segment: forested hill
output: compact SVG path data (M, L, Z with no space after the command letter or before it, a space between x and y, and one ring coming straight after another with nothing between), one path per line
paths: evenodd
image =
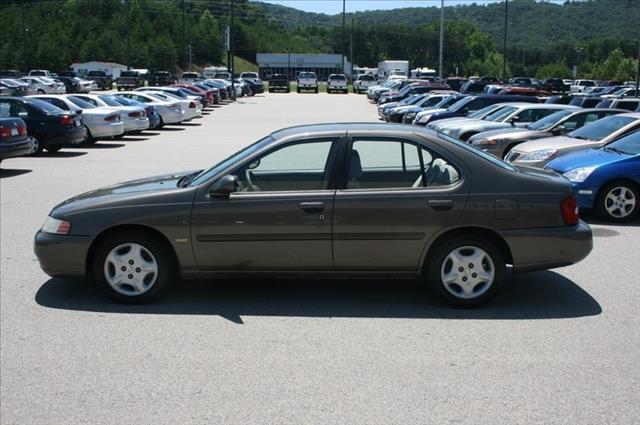
M537 47L547 47L556 43L560 40L564 43L580 43L596 38L640 38L640 0L590 0L568 1L562 4L529 0L509 0L509 14L508 37L510 46L526 48ZM473 23L483 32L489 34L497 45L502 42L503 34L504 2L485 5L470 4L445 7L445 20L465 20ZM416 26L427 23L437 22L440 17L439 6L358 12L346 15L348 24L353 19L359 25L383 25L392 22L398 25ZM265 15L284 23L291 28L299 26L338 26L342 24L342 16L310 13L282 6L257 2L253 3L260 8Z

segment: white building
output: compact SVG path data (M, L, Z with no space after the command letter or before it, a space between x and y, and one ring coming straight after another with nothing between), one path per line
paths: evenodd
M75 63L70 66L78 75L82 76L86 75L89 71L103 71L112 76L114 79L119 77L121 71L127 70L127 66L122 64L107 62L92 61L84 63Z
M348 77L351 73L351 63L345 59L344 64L344 71L342 68L343 57L339 54L310 54L288 53L258 53L256 59L258 65L261 78L268 79L271 75L278 74L288 75L290 79L295 79L298 73L305 71L315 72L320 80L326 80L330 74L338 74L345 73Z

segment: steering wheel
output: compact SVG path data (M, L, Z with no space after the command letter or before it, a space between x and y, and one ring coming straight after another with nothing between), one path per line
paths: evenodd
M251 175L251 169L247 168L246 170L245 168L245 179L247 184L247 188L251 191L252 191L256 192L261 190L258 186L253 183Z

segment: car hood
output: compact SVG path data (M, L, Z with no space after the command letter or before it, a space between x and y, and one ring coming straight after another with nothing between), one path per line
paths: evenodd
M402 113L411 111L415 110L422 111L422 108L412 105L399 105L399 106L394 107L392 112L397 113Z
M627 155L601 149L588 149L590 150L576 152L568 154L552 161L546 167L560 173L564 173L576 168L596 166L600 166L628 159L632 157L631 155Z
M428 115L435 114L441 112L446 111L446 109L427 109L420 112L417 117L419 118L420 117Z
M193 192L190 187L184 188L177 187L177 183L180 178L196 172L192 171L168 174L129 181L91 191L68 199L53 208L51 215L55 217L69 216L86 210L90 210L148 204L154 201L157 195L167 192Z
M510 126L509 128L496 129L492 130L484 131L473 136L468 140L472 141L488 139L497 140L503 139L506 140L526 140L548 136L548 133L539 131L519 128Z
M582 146L586 149L589 148L598 147L604 143L596 141L591 142L566 136L556 136L554 137L547 137L533 141L522 143L513 149L519 152L526 153L546 149L557 149L561 150L565 149L576 148Z

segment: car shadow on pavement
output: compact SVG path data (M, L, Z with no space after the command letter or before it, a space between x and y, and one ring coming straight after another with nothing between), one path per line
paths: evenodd
M605 220L599 217L593 213L586 214L583 216L581 212L581 219L591 226L595 225L599 226L620 227L640 227L640 217L637 216L633 219L629 221L625 222L613 222Z
M30 169L12 169L0 168L0 178L14 177L32 172L32 170Z
M186 128L176 127L169 127L165 125L165 126L158 130L161 132L165 132L170 131L168 132L177 131L184 131L185 129ZM177 124L171 124L175 126Z
M174 125L181 127L191 127L200 126L203 124L199 123L191 122L185 123L187 122L181 122L183 123L176 124Z
M130 142L145 141L150 140L149 137L141 137L131 136L127 136L119 140L126 142Z
M82 156L87 154L87 152L71 151L45 152L46 151L40 154L29 157L32 158L61 158L59 159L68 158ZM68 149L70 147L64 147L64 149Z
M111 301L93 284L87 281L52 278L45 282L35 295L35 302L45 307L58 309L112 313L141 314L218 315L236 323L243 324L242 316L266 316L340 318L474 319L481 320L519 320L571 318L598 315L603 311L597 301L572 281L552 271L545 271L527 274L512 275L496 298L487 305L477 309L459 309L449 306L436 292L426 288L421 282L413 279L269 279L258 278L185 281L177 281L153 303L145 305L124 305Z

